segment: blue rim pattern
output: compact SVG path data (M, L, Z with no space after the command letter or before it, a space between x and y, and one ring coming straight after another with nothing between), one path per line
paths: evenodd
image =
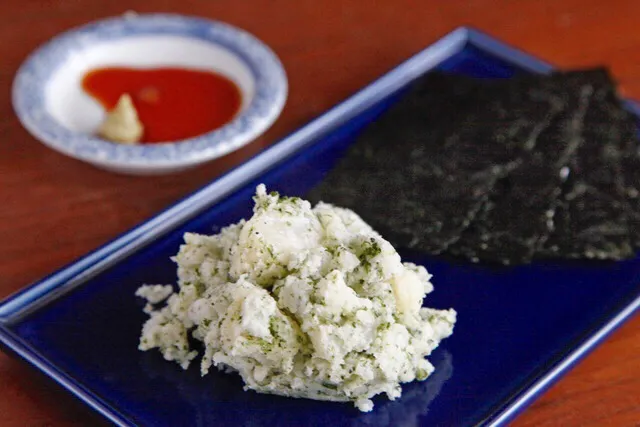
M257 38L246 32L224 23L201 18L167 14L150 14L131 17L120 17L103 20L63 33L35 51L23 64L17 74L13 86L13 104L17 115L27 130L49 147L75 158L108 166L165 166L194 164L221 156L246 144L264 132L276 119L283 107L287 96L287 80L285 72L277 56ZM172 35L188 37L217 44L235 54L250 70L255 80L255 95L246 110L226 126L206 134L174 143L126 146L114 144L100 139L68 130L57 122L47 111L45 105L45 87L49 78L74 52L103 41L143 35Z

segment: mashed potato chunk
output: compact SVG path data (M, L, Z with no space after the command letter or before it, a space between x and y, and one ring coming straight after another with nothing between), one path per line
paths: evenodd
M143 350L158 349L166 359L175 361L186 369L198 353L189 347L189 335L205 344L199 367L203 376L213 367L239 372L248 389L265 393L332 401L352 401L362 412L373 409L371 397L384 392L391 400L400 397L402 383L426 379L435 369L425 358L453 331L456 315L454 309L438 310L422 307L424 296L434 289L424 267L402 262L394 248L352 211L321 203L313 207L305 200L266 193L265 185L258 185L253 216L223 229L216 235L185 234L185 243L173 259L178 265L178 290L169 296L164 307L146 309L150 316L143 328L139 348ZM162 287L144 287L137 293L155 305L165 293Z

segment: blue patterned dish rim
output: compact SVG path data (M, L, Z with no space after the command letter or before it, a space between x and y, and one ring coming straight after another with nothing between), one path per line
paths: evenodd
M245 31L221 22L202 18L170 14L145 14L110 18L70 30L54 38L31 54L19 69L13 84L13 105L17 116L30 133L50 147L75 158L108 166L166 166L180 164L186 165L198 163L218 157L237 149L259 136L275 121L285 104L288 89L286 73L280 61L273 51L258 39ZM120 145L67 129L47 112L45 94L46 85L57 68L63 64L73 52L99 42L114 41L129 37L155 35L171 35L191 38L215 44L234 54L248 67L255 82L255 94L246 109L228 124L218 129L200 136L170 143L143 145Z

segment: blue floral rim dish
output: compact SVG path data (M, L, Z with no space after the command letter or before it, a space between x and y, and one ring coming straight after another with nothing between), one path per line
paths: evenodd
M13 102L15 111L20 120L30 133L50 147L72 157L109 168L150 168L194 165L220 156L239 148L263 133L276 119L284 106L287 95L287 80L285 72L279 60L271 50L255 37L244 31L223 23L200 18L165 14L150 14L118 17L95 22L59 35L33 53L21 67L15 78L13 86ZM253 93L250 101L232 121L221 128L197 137L170 143L126 146L112 143L84 133L71 130L53 116L47 97L53 74L66 62L75 60L84 51L100 44L118 42L129 38L164 37L168 36L193 40L197 43L207 43L227 52L236 58L249 70L252 80Z

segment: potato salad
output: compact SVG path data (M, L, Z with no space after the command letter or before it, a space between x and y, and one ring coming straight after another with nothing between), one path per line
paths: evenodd
M332 401L349 401L362 411L373 410L372 397L383 392L392 400L401 396L401 383L425 380L435 369L426 358L453 330L457 315L453 309L439 310L423 307L423 299L433 288L429 274L424 267L402 261L395 249L354 212L324 203L313 206L303 199L282 196L259 185L254 200L253 216L223 229L216 235L185 234L184 242L175 258L179 280L175 291L165 285L144 285L136 294L148 300L145 310L150 316L142 328L139 350L158 349L166 360L175 361L186 370L199 353L190 344L190 337L202 342L200 364L201 375L206 375L212 367L238 373L245 382L245 389L286 396Z

